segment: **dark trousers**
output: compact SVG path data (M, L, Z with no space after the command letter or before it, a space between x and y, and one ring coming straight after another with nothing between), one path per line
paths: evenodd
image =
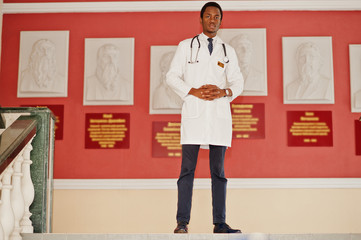
M181 172L177 182L178 188L178 199L177 222L185 222L189 223L190 217L192 198L194 175L195 172L200 145L182 145L182 159ZM224 173L224 159L226 150L226 146L218 146L210 145L209 154L210 167L212 186L212 196L213 218L213 223L221 223L225 222L225 212L226 192L227 180Z

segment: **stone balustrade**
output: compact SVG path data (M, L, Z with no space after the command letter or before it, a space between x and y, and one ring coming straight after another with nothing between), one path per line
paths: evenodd
M7 240L22 240L20 233L32 233L33 231L32 223L30 219L31 213L29 212L29 208L34 199L34 188L30 174L30 166L32 162L30 159L30 151L33 149L31 144L33 137L11 163L2 173L0 177L1 200L0 205L0 239Z
M53 168L54 146L55 117L49 109L45 107L27 107L5 108L0 108L0 174L5 174L4 170L12 164L13 175L11 177L11 182L10 199L17 198L21 192L18 187L20 184L24 203L24 210L22 210L21 203L21 199L11 203L14 209L13 213L16 220L14 223L15 233L12 232L9 239L16 239L19 237L18 232L51 233L53 181ZM18 224L17 220L22 213L20 212L25 212ZM0 180L2 186L5 180L4 175ZM2 235L0 233L0 240Z
M29 208L34 199L34 186L32 182L31 175L30 166L32 162L30 158L30 152L33 150L32 143L36 133L36 120L17 120L0 135L0 221L0 240L22 240L21 233L33 233L32 221L30 219L31 214Z

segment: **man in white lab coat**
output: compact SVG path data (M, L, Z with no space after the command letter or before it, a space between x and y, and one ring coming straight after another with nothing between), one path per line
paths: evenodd
M209 153L212 184L212 196L214 233L238 233L242 231L230 227L225 222L225 209L227 180L224 174L224 159L226 148L231 146L232 134L232 118L230 108L230 102L242 93L244 81L238 65L237 57L234 49L216 36L222 20L223 14L221 7L216 2L208 2L203 7L200 14L200 21L204 32L192 39L186 39L179 44L167 75L167 83L184 101L182 108L181 135L182 153L182 162L181 171L178 181L178 196L177 225L174 233L187 233L190 216L194 175L197 161L199 148L210 148Z

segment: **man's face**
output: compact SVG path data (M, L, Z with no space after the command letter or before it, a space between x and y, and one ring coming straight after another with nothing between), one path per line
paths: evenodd
M56 71L55 48L53 44L47 40L40 40L40 42L37 42L36 49L32 55L31 60L32 74L34 79L38 86L42 88L48 86L54 79Z
M300 54L298 58L298 63L299 71L301 75L301 77L310 81L314 80L313 77L314 77L318 74L320 67L320 57L318 52L312 48L305 48Z
M249 64L251 60L252 52L252 46L250 42L246 41L241 41L243 42L239 42L235 47L234 45L236 52L237 56L239 61L239 63L244 64Z
M115 49L108 47L98 56L98 61L97 76L99 80L103 83L105 88L109 90L113 87L114 83L118 80L119 74L118 68L119 66L119 52Z
M118 62L118 55L116 51L114 50L107 49L99 59L100 60L99 63L103 70L104 69L110 65L116 65Z
M200 20L201 25L202 23L203 33L209 37L213 37L217 35L216 34L221 24L221 17L220 10L216 7L210 6L205 9L203 16Z
M165 75L168 71L170 67L171 62L174 56L174 52L169 52L165 54L164 54L161 59L160 64L161 73Z

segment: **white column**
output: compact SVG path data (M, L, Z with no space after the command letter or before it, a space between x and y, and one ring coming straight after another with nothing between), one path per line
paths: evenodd
M4 234L4 240L9 240L9 235L13 232L14 226L14 215L13 210L11 205L10 190L12 189L11 182L11 178L13 173L13 169L11 165L5 169L2 181L3 186L2 188L1 197L2 203L0 207L0 221L2 225Z
M33 139L29 141L29 142L24 149L23 156L24 160L22 166L22 171L23 175L22 180L22 189L24 200L24 215L21 221L20 220L20 225L22 228L22 233L33 233L33 228L32 223L30 219L31 214L29 210L29 208L33 201L35 192L34 191L34 186L32 182L30 170L30 164L31 166L32 162L30 159L30 153L33 148L32 147L31 143Z
M22 238L20 235L21 229L20 224L20 220L23 218L24 214L25 207L24 206L24 199L21 186L22 171L23 155L22 157L23 152L20 152L20 153L14 161L14 165L13 166L14 172L12 178L12 182L13 188L11 192L11 202L14 214L15 219L15 223L14 230L10 236L10 240L21 240Z

